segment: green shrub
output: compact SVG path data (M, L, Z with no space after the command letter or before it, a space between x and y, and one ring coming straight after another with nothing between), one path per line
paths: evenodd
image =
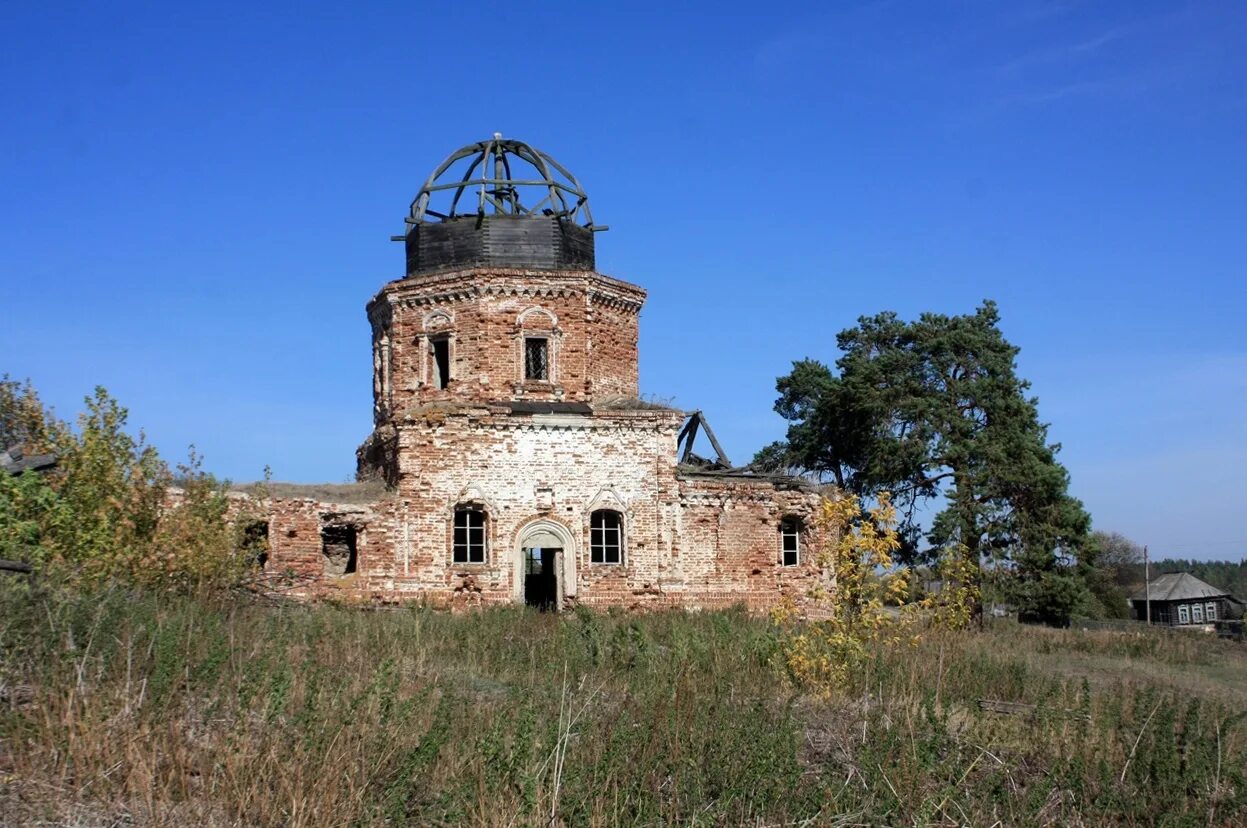
M95 586L115 582L184 593L220 589L237 584L247 572L250 558L226 517L228 485L204 472L192 447L188 462L178 467L176 491L175 476L153 447L127 430L128 412L101 387L88 398L75 430L58 421L42 406L31 385L21 386L5 377L0 378L0 435L34 451L54 451L57 456L57 467L47 474L26 473L0 480L0 556L31 563L42 574L67 582Z

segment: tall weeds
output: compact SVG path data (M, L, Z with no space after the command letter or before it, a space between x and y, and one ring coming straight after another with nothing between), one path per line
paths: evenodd
M919 824L1240 824L1247 811L1247 727L1232 695L1183 696L1171 687L1102 675L1092 680L1045 669L1050 649L1093 640L1102 659L1191 660L1197 655L1158 637L1145 653L1112 636L1018 630L936 634L917 650L879 650L856 671L844 692L828 700L803 697L784 678L773 627L739 612L631 616L582 612L556 617L508 607L458 617L418 607L385 613L332 608L239 606L114 589L92 594L8 590L0 595L0 780L0 813L8 823L54 820L78 824L235 825L443 824L514 825L759 824L861 822ZM980 697L1035 705L1030 714L1011 716L981 710ZM1243 653L1227 649L1218 656L1244 676Z

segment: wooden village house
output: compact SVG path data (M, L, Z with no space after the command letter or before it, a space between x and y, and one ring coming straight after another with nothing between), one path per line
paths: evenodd
M1244 603L1227 592L1203 581L1188 573L1175 572L1164 574L1152 580L1148 587L1131 596L1130 600L1137 620L1144 621L1149 619L1148 605L1150 600L1150 620L1152 624L1175 626L1211 626L1217 621L1242 617Z

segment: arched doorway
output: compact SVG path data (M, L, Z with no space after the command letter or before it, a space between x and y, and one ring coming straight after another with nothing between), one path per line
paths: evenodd
M549 520L538 520L521 531L518 546L516 581L518 589L518 598L528 605L543 611L556 611L560 608L567 593L568 569L567 562L573 555L571 536L565 528Z

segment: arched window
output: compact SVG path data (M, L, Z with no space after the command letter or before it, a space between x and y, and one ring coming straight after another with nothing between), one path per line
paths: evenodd
M552 312L540 307L529 307L517 317L517 328L521 347L520 356L520 380L524 382L550 383L556 381L556 342L558 335L557 319Z
M478 564L486 562L486 515L483 510L467 506L456 507L454 518L453 552L452 559L454 563Z
M618 511L603 509L595 511L591 514L591 564L622 564L622 516Z
M800 561L800 535L801 525L799 519L792 517L785 517L780 524L781 548L781 565L786 566L798 566Z

